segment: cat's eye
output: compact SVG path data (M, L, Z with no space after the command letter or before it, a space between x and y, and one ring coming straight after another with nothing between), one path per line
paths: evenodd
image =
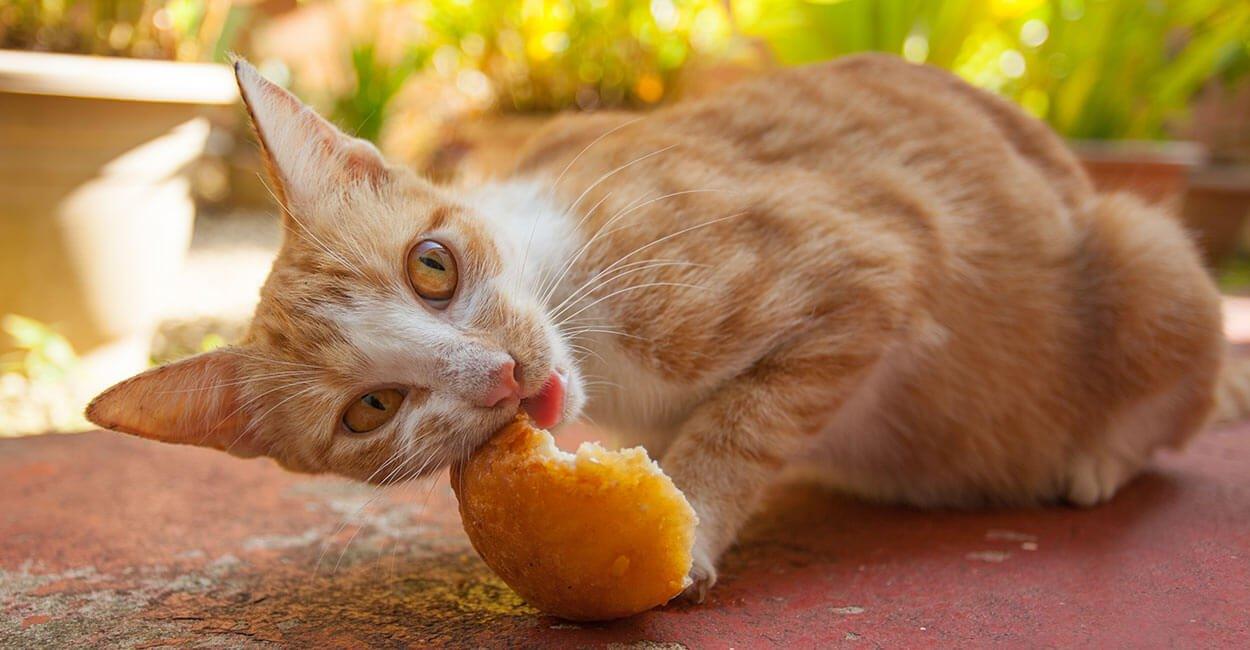
M458 270L455 258L447 247L433 240L422 240L410 251L407 261L407 271L411 285L418 295L434 308L439 309L445 308L455 293L458 282Z
M394 389L382 389L369 392L359 397L350 404L342 416L342 422L345 428L354 433L366 433L374 430L385 424L393 418L403 401L404 396L401 391Z

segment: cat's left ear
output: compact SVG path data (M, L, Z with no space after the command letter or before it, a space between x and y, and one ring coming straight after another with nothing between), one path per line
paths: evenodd
M244 457L263 455L265 450L248 426L250 417L245 411L240 389L243 380L239 366L239 357L227 348L198 355L144 372L114 386L95 398L86 409L86 418L100 427L163 442L211 447Z
M234 62L237 83L263 150L269 174L279 199L291 211L300 203L317 201L324 191L339 191L355 182L379 186L388 176L387 166L379 151L369 142L346 135L289 92L263 77L253 66L240 59Z

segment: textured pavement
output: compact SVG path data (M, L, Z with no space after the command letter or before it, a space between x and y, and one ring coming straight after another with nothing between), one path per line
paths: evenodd
M1250 647L1250 426L1204 433L1185 453L1159 456L1154 468L1103 508L934 513L861 504L803 486L780 489L724 562L721 582L702 606L677 605L607 625L572 624L536 614L492 576L466 543L446 480L387 491L370 503L371 490L335 479L290 475L266 460L241 461L216 452L150 443L103 431L0 441L0 647L226 647L284 645L299 647L485 646L570 647L619 643L629 647L909 647L967 645L1191 647Z

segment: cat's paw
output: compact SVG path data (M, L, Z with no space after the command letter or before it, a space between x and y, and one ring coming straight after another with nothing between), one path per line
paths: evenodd
M702 603L706 598L708 592L717 580L717 573L714 562L709 555L696 545L693 554L692 566L688 577L690 582L680 596L683 600L694 603Z
M1070 504L1080 507L1092 507L1108 501L1113 497L1120 487L1132 477L1136 469L1120 459L1103 454L1081 454L1074 458L1068 470L1066 499Z

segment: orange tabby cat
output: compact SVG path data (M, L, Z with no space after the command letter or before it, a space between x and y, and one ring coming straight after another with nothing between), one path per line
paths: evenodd
M1178 223L1127 195L1099 195L1058 137L1014 107L941 71L882 56L861 56L776 74L645 116L581 115L559 119L535 136L513 177L468 192L436 187L383 160L370 144L346 136L242 62L235 67L285 213L287 235L244 342L144 373L102 394L87 411L94 423L145 437L270 457L293 470L337 473L379 483L410 479L461 460L524 406L543 427L588 414L647 445L696 508L700 521L691 593L700 597L716 578L715 564L770 483L789 467L866 497L930 506L1105 501L1140 469L1156 447L1180 445L1209 419L1225 353L1217 293Z

